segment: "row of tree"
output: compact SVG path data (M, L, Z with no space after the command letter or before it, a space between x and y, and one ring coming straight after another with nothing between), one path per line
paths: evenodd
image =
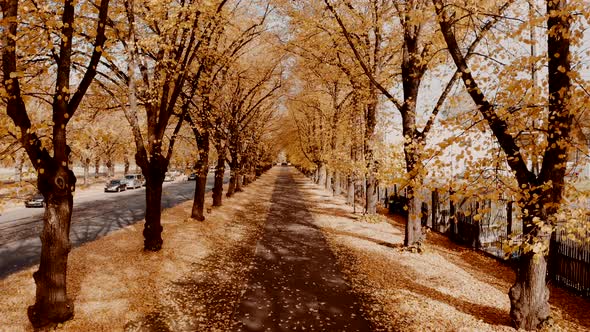
M407 246L418 245L422 240L420 217L421 192L438 166L433 160L461 138L449 136L449 132L458 128L483 132L496 143L486 143L483 150L496 152L483 157L461 156L479 167L498 167L506 170L509 180L499 186L499 191L509 192L520 208L524 229L516 281L510 290L511 316L516 328L535 329L549 318L549 293L546 283L546 258L551 233L568 206L564 205L565 177L575 144L579 142L574 134L587 109L587 85L581 74L589 68L583 61L586 54L582 43L590 14L583 1L568 0L525 1L385 0L280 2L283 13L289 17L292 34L286 44L294 59L296 88L289 104L289 135L298 139L285 145L292 159L303 167L315 172L316 180L339 193L342 187L348 188L349 201L354 200L354 181L362 181L366 213L374 213L377 182L392 174L391 166L380 163L380 142L392 127L400 128L403 151L389 151L390 155L403 153L401 182L407 194L409 215L403 243ZM480 142L464 142L468 149ZM454 192L469 191L468 187L458 187ZM454 127L444 127L452 117ZM448 138L432 137L433 131ZM435 145L428 143L434 138L439 139ZM581 150L587 150L585 139ZM347 187L340 183L347 178Z
M270 7L261 3L226 0L207 1L193 0L171 1L147 0L97 1L32 1L6 0L1 2L2 66L0 92L6 113L1 119L1 137L16 140L37 172L37 187L46 200L40 264L34 275L36 286L36 301L27 312L34 327L48 326L71 319L75 305L67 295L66 284L67 260L71 247L69 235L76 179L70 164L72 159L81 159L85 168L98 156L113 161L115 152L134 150L135 160L146 180L146 205L143 249L156 252L162 248L161 202L163 182L175 149L182 144L185 151L196 151L192 160L197 177L192 215L195 220L204 220L205 189L211 146L217 153L213 206L221 206L226 162L230 166L231 174L227 197L255 179L256 172L272 161L271 126L275 108L283 87L283 64L280 52L273 47L267 29ZM99 155L91 152L98 146L104 146Z

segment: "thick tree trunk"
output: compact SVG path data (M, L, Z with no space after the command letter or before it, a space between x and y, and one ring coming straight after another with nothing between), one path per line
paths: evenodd
M247 185L249 184L249 180L246 180L252 176L244 175L243 176L239 170L236 175L236 183L235 192L239 192L243 191L242 187L243 185ZM252 178L255 179L255 178L256 177Z
M349 175L347 178L347 204L352 205L354 204L355 194L355 186L354 179L352 175Z
M336 171L334 175L334 190L333 192L334 196L339 196L341 193L341 175L339 171Z
M197 177L195 187L195 191L193 203L191 214L191 218L201 221L205 220L204 213L205 198L207 178L207 170L199 172Z
M326 170L327 172L325 163L320 163L318 169L318 181L317 183L322 186L325 186L327 175Z
M510 315L513 321L514 326L519 329L532 330L537 329L539 325L549 317L550 309L548 302L549 296L549 290L546 284L547 263L546 258L542 255L535 256L531 253L523 254L519 259L519 266L517 272L517 278L515 284L510 288L509 295L511 303Z
M196 131L195 134L196 136L197 146L199 150L199 159L196 166L197 176L195 186L195 190L193 204L191 214L191 218L201 221L205 220L204 211L206 187L208 174L209 154L209 135L207 131L201 134Z
M168 162L164 157L157 153L158 149L156 147L148 162L147 156L138 154L136 156L136 162L141 166L146 182L146 199L145 222L143 234L144 236L144 250L149 251L160 251L163 241L161 235L162 231L161 220L161 208L162 186L168 166Z
M366 193L366 214L375 214L377 211L377 205L378 197L377 193L378 189L378 185L377 180L374 173L372 171L367 179L366 186L367 184Z
M230 166L231 167L230 174L230 178L228 188L226 193L226 197L230 197L234 195L235 189L237 187L238 175L235 173L237 173L234 168Z
M144 250L149 251L158 251L161 249L163 241L161 235L163 229L161 225L161 201L162 193L163 175L154 174L146 177L146 201L145 224L143 233L144 237ZM155 174L158 171L153 170Z
M407 223L405 231L404 242L404 246L412 246L422 241L421 226L421 221L420 214L421 210L419 204L419 200L415 196L414 191L415 189L407 185L406 189L406 193L408 200L407 206L408 210L408 214Z
M223 185L223 181L225 170L225 157L223 151L218 152L218 156L217 167L215 173L214 185L213 190L213 202L212 206L217 207L222 205Z
M46 175L40 175L38 179L38 188L45 198L46 202L44 218L44 224L41 236L41 253L39 269L33 275L36 285L36 303L28 308L28 316L34 327L43 327L66 321L73 316L74 304L67 296L66 278L68 254L71 248L69 237L73 200L72 192L75 186L76 179L73 173L66 167L60 166L52 176L50 170L44 170Z

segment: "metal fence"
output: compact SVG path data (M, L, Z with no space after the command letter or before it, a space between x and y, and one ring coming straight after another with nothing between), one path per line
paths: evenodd
M518 210L515 204L509 200L482 200L475 197L457 198L452 192L440 190L430 192L430 198L422 203L422 225L430 228L434 231L445 234L454 242L477 249L503 260L519 257L517 253L507 255L503 249L503 245L511 235L512 241L518 243L523 226L518 214ZM552 236L550 248L548 277L556 283L571 289L585 296L590 296L590 241L590 231L582 236L578 236L578 240L569 238L565 230L559 228ZM388 202L398 208L389 210L395 212L407 200L401 194L392 199ZM426 197L422 192L421 197Z
M558 284L565 286L578 292L585 296L590 296L590 241L570 238L565 230L558 230L552 235L551 242L551 249L549 259L549 276ZM588 231L585 235L579 237L588 239Z

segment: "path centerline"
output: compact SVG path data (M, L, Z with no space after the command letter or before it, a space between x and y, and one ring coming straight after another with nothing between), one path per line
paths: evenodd
M296 169L284 167L278 175L271 200L272 204L261 239L257 243L250 280L235 314L236 331L293 331L297 330L318 331L371 331L369 323L362 316L358 297L353 294L338 267L336 259L320 229L313 222L313 217L301 191L303 185L291 175Z

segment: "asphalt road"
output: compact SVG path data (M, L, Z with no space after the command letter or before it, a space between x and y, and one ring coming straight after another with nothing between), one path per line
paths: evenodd
M99 238L117 230L133 224L144 219L145 207L145 188L129 190L119 193L104 193L102 188L74 194L74 208L70 233L70 239L74 247ZM41 244L39 236L43 225L42 221L44 209L40 208L23 208L11 209L3 212L0 216L0 278L30 266L38 264L41 248ZM195 181L164 182L162 202L162 208L170 208L188 200L192 200L194 195ZM214 177L213 173L209 173L207 184L207 191L211 190Z

